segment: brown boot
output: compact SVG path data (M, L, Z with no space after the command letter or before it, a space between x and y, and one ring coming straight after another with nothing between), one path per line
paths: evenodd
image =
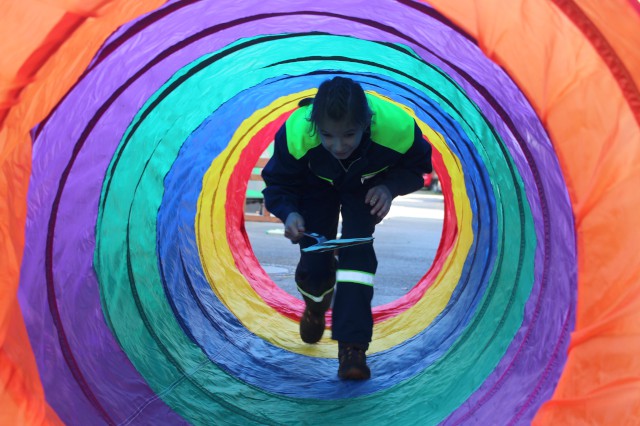
M308 297L303 295L303 298L305 302L305 309L300 321L300 335L303 342L311 344L317 343L321 339L325 329L325 313L330 307L333 295L333 289L323 296L322 302L315 302Z
M300 336L303 342L310 344L316 343L321 339L325 329L325 313L311 310L309 306L307 305L301 318L300 325Z
M339 360L339 364L338 375L340 379L347 380L366 380L370 378L371 374L370 370L366 363L366 351L369 344L347 343L339 342L339 352L338 356Z

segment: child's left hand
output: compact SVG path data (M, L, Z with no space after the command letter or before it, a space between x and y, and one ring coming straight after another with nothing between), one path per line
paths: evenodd
M384 185L379 185L369 189L365 197L365 203L370 205L373 207L370 213L373 215L377 215L379 219L383 218L389 213L393 197L389 189Z

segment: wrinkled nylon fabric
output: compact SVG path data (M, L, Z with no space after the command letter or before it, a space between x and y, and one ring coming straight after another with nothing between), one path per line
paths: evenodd
M477 185L479 191L475 193L476 196L472 198L474 204L480 211L481 215L488 214L490 219L492 213L490 212L483 211L480 209L488 207L492 205L492 203L484 201L483 199L476 199L476 197L480 197L484 195L489 195L493 192L485 186L488 183L482 179L474 179L473 174L474 168L472 167L465 171L467 175L465 179L469 179L465 183L471 188ZM225 286L219 283L223 283L227 282L230 277L236 277L237 273L232 270L228 271L226 270L230 263L228 253L223 253L224 257L220 257L220 262L213 262L214 265L217 265L213 268L208 268L221 275L221 279L213 279L212 282L215 286L214 290L218 295L220 291ZM234 165L236 160L236 154L234 151L234 156L228 160L220 159L220 161L216 160L217 165L215 171L211 173L212 178L207 180L207 182L211 182L211 185L222 194L224 194L224 184L218 184L218 179L217 179L220 175L225 176L230 172L226 169L224 169L224 165L227 164L229 169L235 169ZM155 107L163 103L156 100L164 100L168 95L172 95L180 85L171 83L167 85L173 90L162 90L163 95L156 97L152 97L154 100L152 104L153 108L150 108L140 115L146 117L155 114L163 109L167 107L159 108ZM509 350L510 355L504 358L500 363L504 363L507 367L511 362L513 355L527 354L527 350L535 349L535 345L529 345L524 352L521 349L522 339L530 337L526 334L522 334L520 338L512 344ZM259 341L255 343L254 341L255 345L247 345L242 347L249 347L254 348L256 353L260 354L262 355L257 357L257 361L260 361L256 364L261 368L266 360L273 360L273 362L277 362L282 361L281 357L277 357L265 356L266 352L263 350L265 349L264 342ZM137 213L141 213L145 210L140 210L136 207L135 221L138 226L128 227L132 231L139 230L137 229L143 230L150 222L152 225L155 219L151 217L148 217L148 212L141 216L141 215ZM262 322L263 326L257 329L251 328L250 329L258 333L264 333L266 338L281 338L280 333L267 333L268 327L271 323L269 321L273 322L277 320L277 316L272 315L268 315L263 318L266 322ZM200 139L199 143L208 138L212 138L224 140L225 145L229 139L229 135L218 135L218 133L227 132L234 130L237 126L230 126L230 128L218 129L218 132L211 132L209 133L205 132ZM206 214L200 215L205 217L210 216L214 217L218 220L224 217L224 210L221 206L225 204L222 202L216 201L211 215L207 214L209 208L202 209ZM504 377L512 377L520 378L522 373L522 368L517 368L518 374L516 375L512 374L512 375L498 373L496 374L492 374L492 377L495 376L495 386L500 386L504 389L506 387ZM175 131L184 132L184 129L171 129L171 133L166 133L160 129L154 130L153 126L149 124L139 125L135 123L136 133L141 130L145 127L149 127L152 131L149 135L160 135L171 134L173 135ZM491 137L486 132L474 131L474 127L478 124L472 119L473 125L467 124L469 128L464 130L474 135L474 139L476 138L480 141ZM511 255L512 251L517 259L517 256L514 254L518 252L511 250L506 250L502 251L495 249L490 249L483 244L479 244L477 248L480 252L489 251L495 256L495 253L504 253L509 252ZM404 352L403 356L399 358L404 362L408 358L412 360L416 357L420 357L420 352L409 350ZM453 320L456 316L447 316L445 320L439 321L438 326L443 326L437 331L443 331L445 336L447 332L447 325L448 320ZM254 40L243 40L239 43L234 44L234 48L237 47L243 47L251 46L258 42L262 42L262 40L252 41ZM218 355L222 352L218 350L214 350L211 354L216 354L215 360L218 365L224 365L227 361L224 356ZM145 183L145 191L135 191L140 193L140 202L136 202L131 206L142 206L146 198L144 194L152 195L147 190ZM145 161L134 154L131 158L135 161L131 164L138 168L144 167L143 164ZM470 155L466 162L469 163L473 162L473 152L479 151L483 151L486 149L484 147L476 149L470 148L464 145L464 148L469 149ZM398 375L404 374L412 369L408 368L403 368L399 365L395 365L395 370L390 370L388 373L393 374L393 371L398 372ZM210 247L202 245L201 248L201 252L206 253L203 257L207 259L212 259ZM505 202L503 208L509 211L516 206L520 205L522 201L520 198L520 202L516 202L512 203ZM518 359L518 363L524 362L527 368L531 367L530 360L528 356L520 356ZM150 244L151 239L146 235L146 243L140 244L136 243L130 247L137 248L138 246L147 247L152 246L151 242ZM183 82L187 81L186 79L191 77L193 73L189 71L179 73L180 76L183 76L179 79ZM158 164L155 159L156 157L159 159L163 157L167 153L158 151L158 157L154 153L153 157L150 157L151 159L150 163ZM190 309L184 311L189 314L184 316L189 320L199 311ZM187 119L192 114L202 114L202 111L198 109L190 108L189 114L186 115ZM533 303L529 303L531 307L529 315L535 314L539 316L539 314L535 310L535 298ZM222 222L219 226L210 227L214 230L222 230L226 227L230 227L228 223L226 225ZM349 405L351 412L360 412L352 410L358 410L359 405L351 402ZM497 226L495 222L491 226L492 221L490 220L484 224L488 226L487 230L488 229L496 229ZM200 327L184 327L185 330L191 330L191 332L200 332ZM154 152L153 147L155 145L152 142L151 146L144 147L145 152ZM117 222L117 218L115 216L111 219L111 215L107 213L103 216L110 221L110 222L114 220ZM191 221L187 220L183 223L185 224L184 228L181 228L183 231L189 229ZM248 301L245 301L245 298L241 298L242 302L252 303L256 303L256 301L250 299L255 299L248 295ZM121 182L142 182L135 178L131 179L122 179ZM490 334L482 333L477 333L479 338L492 337ZM218 328L222 325L224 332L224 326L226 325L231 327L233 325L227 322L226 324L214 324L215 327ZM558 191L557 200L553 200L554 202L558 201L562 201L562 191ZM197 262L188 261L183 263L192 266L189 270L193 270L193 267ZM239 339L238 336L232 336L233 342L243 342L244 339ZM214 242L224 249L224 242L220 239ZM205 69L198 64L194 64L193 68L201 71ZM464 197L458 187L456 187L455 195ZM505 190L499 192L503 192L510 196L514 193L506 188ZM437 416L441 416L443 414L438 412L434 412L430 414L428 412L427 415ZM483 280L476 281L475 277L469 280L470 282L475 284L476 282L483 283ZM225 318L229 315L212 315L209 317L216 318L221 317ZM235 67L240 66L237 64L242 64L246 61L233 61ZM536 381L535 374L531 374L532 377L528 377L534 384ZM113 205L118 206L119 205L124 206L128 204L127 202L121 203L114 202ZM436 358L428 357L424 360L428 363L433 361ZM378 357L382 361L386 361L393 357ZM166 112L162 113L163 115L168 114L168 116L171 116L171 111L170 107ZM507 317L503 317L497 324L502 328L503 320ZM209 123L213 123L214 127L218 121L213 119L207 122ZM517 304L508 303L504 306L514 307L518 305ZM491 385L489 385L487 391L492 394L496 394L491 389ZM190 179L186 182L197 182L202 179ZM116 249L114 252L116 256L120 256L121 251ZM221 120L227 123L230 117L226 116L222 116L225 118ZM206 307L210 306L209 305L208 301L202 300L199 302L208 302L202 304ZM501 296L505 296L510 299L508 292L504 293L501 292ZM231 143L230 147L230 151L236 149L235 145ZM132 265L133 262L138 263L136 257L131 257ZM149 141L154 140L153 136L151 139L141 138L140 141L144 141L145 140ZM472 294L472 292L462 292L462 295L465 296ZM188 249L183 252L189 254L194 250L187 248ZM455 96L459 102L463 102L463 99L459 96ZM211 197L203 196L203 199L209 202ZM108 268L108 267L103 269L108 272L113 269L114 271L118 269ZM552 304L547 303L545 306L553 307L557 304L550 303ZM530 386L525 386L524 388L536 389L534 385ZM513 104L515 96L513 97L507 97ZM184 290L175 294L184 296ZM468 336L463 336L465 338L460 341L468 341ZM553 347L549 348L545 347L542 349L546 351L550 349L553 350ZM502 179L506 179L506 176L509 176L509 173L505 173ZM176 309L180 309L179 303L175 303ZM439 334L433 330L431 336L437 335ZM423 338L430 335L427 333L422 333ZM283 37L271 37L270 40L278 39ZM120 230L122 225L122 224L115 223ZM282 54L282 49L277 49L278 54ZM547 170L547 175L552 174L552 170ZM449 381L446 386L451 386L451 384L455 382ZM144 299L137 297L133 299L142 301ZM523 167L522 160L520 157L520 162L519 166ZM476 261L477 264L482 265L483 261ZM510 322L508 323L512 326L518 322ZM423 113L429 113L433 112L428 109ZM518 380L511 382L511 385L515 385ZM460 141L459 149L462 149L462 141ZM394 399L388 399L386 403L388 404ZM419 400L415 400L414 404L420 404ZM153 211L157 208L151 207L153 208L148 209L149 211ZM480 230L484 230L485 226L477 228ZM515 264L518 265L521 263L516 259ZM269 85L272 86L274 81L269 81ZM241 119L243 117L234 117L235 120ZM499 262L498 265L502 266L505 262ZM223 167L222 173L220 173L220 169L217 167ZM478 318L486 318L487 315L483 315ZM372 358L372 362L377 361L377 358ZM423 98L422 101L428 102L428 99ZM226 208L230 211L227 213L231 213L231 207ZM145 274L142 274L141 277L149 277ZM145 324L145 328L147 328L146 321L142 318ZM423 347L427 347L432 348L428 345L421 345ZM173 105L183 105L179 101L178 103ZM127 190L127 194L131 194L131 190ZM483 232L478 231L478 235L482 235ZM504 235L512 235L505 231ZM502 250L506 246L504 243L504 237ZM145 254L144 256L140 256L140 259L147 257ZM290 382L284 381L283 386ZM442 98L448 99L451 95L447 96ZM411 102L406 97L405 102ZM173 136L167 140L173 141ZM130 144L126 149L132 149ZM132 271L135 273L136 269L132 267ZM181 359L184 357L175 357L175 359ZM480 160L478 156L475 156L476 160ZM178 298L174 298L174 302L178 301ZM151 309L150 311L155 313L155 309ZM443 375L438 377L444 378L447 376ZM518 384L522 389L522 383L518 383ZM399 398L398 400L404 400L407 398ZM125 166L124 170L126 171L129 168ZM494 315L495 318L499 318L499 315ZM188 126L190 125L187 122L183 123ZM530 177L528 183L532 184ZM477 256L473 255L479 260L480 256ZM379 385L379 383L371 382L373 384ZM363 49L359 49L359 52L363 52ZM206 148L202 147L205 149L198 151L206 151ZM558 211L556 215L560 215L560 211ZM171 268L167 268L167 271L171 271ZM457 306L462 305L458 303L454 305ZM305 37L312 38L308 35L305 35ZM215 40L219 42L218 36ZM131 298L125 298L123 299L131 300ZM224 104L229 105L230 101ZM452 132L449 129L447 133L450 133ZM489 162L485 157L484 161ZM234 204L236 207L241 204ZM205 99L209 99L209 97L205 96ZM171 150L174 152L173 150L176 149L172 147ZM117 197L117 193L112 196ZM147 216L145 220L142 216ZM406 364L411 365L411 361ZM262 58L262 60L269 59L267 58ZM280 63L287 62L285 61L280 61ZM400 393L395 392L396 396ZM452 166L455 171L455 165ZM187 203L190 205L193 203L189 202ZM557 285L553 287L562 287ZM118 318L119 314L114 316ZM257 365L252 362L251 365ZM478 365L484 365L482 362ZM486 405L489 407L492 405L488 404ZM242 105L242 103L239 103L238 106ZM226 339L227 342L232 340ZM500 87L504 90L504 86ZM494 216L493 221L495 221L495 215ZM147 225L144 227L140 226L142 225ZM520 234L516 233L515 235L517 236ZM525 289L524 285L521 289ZM486 309L482 309L482 311L486 311ZM315 361L312 365L316 365ZM145 376L149 373L145 372ZM398 405L393 403L390 405ZM118 162L122 161L119 158ZM175 193L175 190L170 192ZM103 247L108 247L108 244ZM482 292L477 293L482 295ZM493 317L489 314L488 317ZM541 324L538 321L537 325ZM157 341L157 338L152 339ZM511 371L515 370L512 367ZM195 85L198 87L203 87L201 86ZM136 139L140 137L137 135ZM526 170L526 163L524 166ZM472 318L467 317L468 320ZM479 135L474 134L477 132ZM222 272L218 271L219 268ZM495 288L501 287L500 285ZM328 40L331 37L327 37ZM401 70L404 67L400 67ZM375 80L379 80L379 76L378 78ZM224 87L228 87L225 84ZM173 98L174 101L177 98ZM231 111L234 111L232 107ZM473 108L469 109L473 111ZM451 134L450 137L454 137ZM147 178L145 175L145 181ZM133 249L132 252L136 252ZM508 257L504 258L508 260ZM496 299L497 302L500 299ZM115 304L116 307L119 304ZM220 313L224 313L221 310ZM243 312L239 312L240 315ZM538 352L537 348L535 352ZM143 362L145 360L139 360ZM302 364L305 366L308 364ZM484 396L480 400L484 399ZM282 403L285 401L279 401ZM208 408L211 405L207 405ZM367 412L371 412L368 409ZM224 73L220 75L225 75ZM128 144L131 140L127 142ZM147 269L149 266L147 264ZM183 298L181 296L180 300ZM416 346L421 346L419 344ZM207 70L208 72L212 71ZM481 101L481 98L478 100ZM376 82L374 79L374 83ZM535 196L533 199L535 200ZM133 236L134 234L130 234ZM133 242L134 240L130 240ZM148 253L149 255L152 253ZM485 254L481 254L484 256ZM568 304L569 306L572 304ZM467 351L468 353L471 351ZM384 372L385 370L381 370ZM155 192L156 190L152 191ZM185 320L182 321L186 322ZM316 48L318 47L314 46ZM563 305L559 304L561 306Z
M542 424L567 424L591 421L617 425L638 414L638 378L639 329L640 319L639 262L635 254L639 231L634 213L640 203L636 187L640 181L638 116L633 103L638 91L616 73L612 78L612 62L605 59L594 40L606 40L636 86L640 79L638 45L638 15L628 1L603 2L577 0L573 2L513 2L507 9L501 2L434 1L430 3L473 36L488 56L507 70L528 97L547 128L561 162L575 214L579 256L577 324L565 370L552 400L542 407L535 422ZM162 3L157 1L123 5L118 2L92 2L104 14L87 21L54 8L63 4L74 13L92 13L78 8L79 2L22 2L17 15L8 14L1 28L11 34L29 34L19 38L20 50L11 45L1 52L12 52L2 64L3 76L11 76L1 87L2 107L8 108L0 135L1 242L4 255L0 260L2 297L0 304L0 377L7 389L0 397L0 415L29 424L58 421L55 414L46 406L16 297L26 211L26 196L31 154L28 131L49 112L87 66L76 59L87 60L108 35L120 24ZM585 49L585 29L569 19L571 7L579 6L601 33L589 36L594 48ZM25 15L37 22L25 33L22 24ZM523 30L523 21L540 25L529 32ZM575 74L581 69L588 78ZM42 48L60 45L59 50ZM14 43L17 38L1 37Z
M16 296L20 266L24 244L24 228L26 213L26 197L29 179L31 158L31 141L28 131L46 116L84 70L92 57L104 40L119 26L161 5L163 1L130 2L124 1L47 1L26 0L18 2L3 2L2 24L0 30L0 159L0 243L3 254L0 258L0 373L1 386L0 399L0 424L57 424L61 421L46 402Z
M484 51L517 81L545 124L561 162L574 210L579 257L577 321L566 367L552 399L542 407L535 420L535 424L623 424L640 417L640 299L640 259L636 254L640 231L636 221L640 195L637 190L640 180L640 114L637 103L640 78L640 16L628 0L602 2L587 0L544 2L515 1L506 11L502 2L492 1L475 2L469 1L450 2L437 0L430 3L476 38ZM625 68L621 79L612 71L608 57L612 53ZM591 20L580 23L586 17L574 16L576 6ZM563 15L565 11L576 19L578 25ZM535 26L522 26L524 21L535 22ZM584 39L590 27L589 40ZM632 84L624 78L631 75Z

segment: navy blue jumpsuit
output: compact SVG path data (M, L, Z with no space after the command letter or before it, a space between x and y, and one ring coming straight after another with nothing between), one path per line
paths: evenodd
M336 237L340 213L342 217L342 238L372 237L379 219L370 213L372 207L364 202L368 190L377 185L385 184L393 197L410 193L423 186L423 174L432 171L430 145L423 137L413 118L400 108L371 95L366 95L373 114L371 125L364 134L359 146L347 160L338 160L321 145L319 137L308 120L311 106L297 109L276 134L273 155L261 173L267 186L263 192L266 208L284 223L290 213L297 212L304 218L306 232L314 232L332 239ZM332 252L301 254L295 277L298 288L307 304L319 306L334 289L332 325L332 338L341 342L367 344L371 341L373 326L371 303L373 295L373 279L378 265L372 243L339 249L337 260ZM300 242L301 249L315 243L313 239L304 237Z

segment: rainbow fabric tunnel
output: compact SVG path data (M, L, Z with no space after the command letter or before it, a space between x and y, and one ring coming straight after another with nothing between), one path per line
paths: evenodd
M430 2L404 1L241 1L183 1L97 2L62 13L26 2L20 15L26 25L31 10L52 29L10 75L30 77L6 92L2 132L3 249L7 250L0 311L0 375L5 391L0 400L0 418L30 424L344 424L569 424L621 422L640 416L639 345L640 269L634 244L640 232L632 213L640 203L637 186L640 181L640 61L637 1L614 0L606 8L596 1ZM244 226L244 197L253 165L302 98L309 97L322 81L337 74L356 79L371 95L400 106L413 116L434 149L434 164L443 184L445 219L437 257L426 274L402 299L374 308L374 341L368 353L374 377L363 383L344 382L335 377L337 347L327 337L317 345L303 345L297 333L303 303L276 286L255 259Z

